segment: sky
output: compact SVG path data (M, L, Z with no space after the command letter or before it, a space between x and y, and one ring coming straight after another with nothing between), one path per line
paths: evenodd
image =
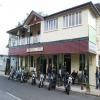
M33 10L37 12L42 12L44 14L48 15L53 13L56 12L69 8L73 6L74 6L84 3L91 1L89 0L0 0L0 54L8 54L8 48L7 50L6 46L8 43L9 36L6 32L11 29L16 27L18 23L18 22L22 22L25 18L26 20L27 14L28 14ZM90 0L94 3L100 3L100 0Z

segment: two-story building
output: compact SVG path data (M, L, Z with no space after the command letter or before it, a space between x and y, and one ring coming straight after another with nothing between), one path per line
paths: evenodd
M73 70L80 72L79 73L84 71L86 69L87 73L89 80L88 80L91 85L95 85L95 78L96 66L99 66L99 62L100 56L99 57L100 51L100 45L99 47L100 41L100 13L99 4L94 5L92 2L89 2L84 4L73 7L47 16L42 16L37 13L33 11L32 11L25 21L23 25L15 28L8 31L9 35L9 53L11 60L11 66L19 68L20 67L27 68L25 69L31 70L35 68L38 74L41 70L45 75L47 73L47 69L51 63L52 67L56 67L57 71L59 69L59 65L63 65L70 74Z

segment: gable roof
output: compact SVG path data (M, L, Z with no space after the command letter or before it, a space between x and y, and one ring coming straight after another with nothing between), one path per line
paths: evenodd
M96 3L98 4L95 4L95 6L98 10L100 13L100 3Z
M22 25L19 26L8 31L7 32L7 33L12 34L16 34L18 30L21 30L26 28L24 26L29 24L30 22L33 17L34 16L38 17L41 21L44 19L43 17L34 11L31 11L31 12Z
M41 19L39 20L43 20L43 17L34 11L32 10L31 12L23 24L23 25L27 25L31 20L33 16L35 16L39 18Z
M71 8L63 10L62 11L51 14L44 17L45 18L56 16L62 15L63 14L69 11L71 11L77 9L81 9L85 7L90 7L93 11L95 14L100 16L100 12L98 10L92 2L88 2L77 6L75 6Z
M66 9L62 11L58 12L45 16L44 17L32 10L28 17L26 19L24 23L22 23L24 24L19 27L17 27L13 29L8 31L7 33L11 33L11 34L15 32L16 33L18 29L23 28L24 28L24 26L29 24L33 17L34 16L38 17L40 20L41 21L47 18L61 15L69 11L73 11L77 9L79 9L79 10L86 7L90 7L91 9L95 14L95 15L100 16L100 4L95 4L95 6L92 2L88 2L77 6L71 7L73 8Z

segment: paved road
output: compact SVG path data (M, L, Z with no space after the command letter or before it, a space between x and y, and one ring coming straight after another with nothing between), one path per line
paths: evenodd
M9 80L5 77L4 76L0 76L0 100L100 100L100 97L91 96L87 95L84 95L76 93L70 93L72 94L68 96L63 92L55 90L57 91L48 91L48 89L46 88L39 88L36 86L32 86L28 83L23 83L17 82L10 80Z

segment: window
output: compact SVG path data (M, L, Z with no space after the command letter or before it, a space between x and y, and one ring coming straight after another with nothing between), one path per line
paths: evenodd
M67 27L66 24L66 16L63 16L63 27Z
M54 19L54 23L53 26L54 24L54 29L57 29L58 27L58 23L57 19Z
M45 25L45 31L54 30L58 28L58 20L56 19L53 19L45 21L44 25L45 23L44 27Z
M72 15L70 13L69 18L69 27L72 26Z
M82 22L81 12L77 12L73 13L63 16L63 27L71 27L80 25Z
M78 13L76 13L76 25L78 25Z
M72 26L76 25L75 24L75 14L72 14Z
M64 16L63 17L63 25L64 27L68 27L69 23L68 19L68 15Z
M77 24L81 24L81 12L79 12L79 23Z
M82 71L82 69L86 68L85 67L85 54L80 54L80 66L79 70Z

